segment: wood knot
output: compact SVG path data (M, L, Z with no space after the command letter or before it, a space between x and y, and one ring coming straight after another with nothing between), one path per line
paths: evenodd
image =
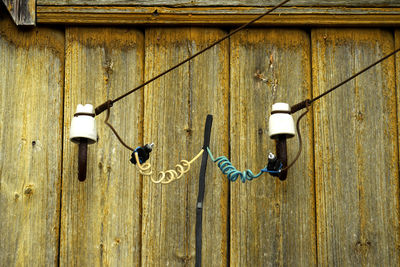
M363 242L361 241L357 241L355 247L357 252L359 253L366 254L370 248L372 244L370 240L369 242L368 240Z
M360 122L364 120L364 115L360 110L355 116L356 120Z
M190 255L186 255L182 253L178 252L177 251L176 255L178 258L180 260L186 265L190 263L190 262L193 258L194 257L194 253L193 251Z
M32 188L33 186L31 185L29 185L25 187L24 192L25 196L30 197L33 193L33 188Z
M109 77L112 73L113 75L113 61L110 59L106 59L104 63L103 62L103 67L106 73L106 76L107 82Z
M267 84L270 83L270 80L268 79L261 73L257 70L257 71L254 75L255 78L260 81L267 83Z
M118 246L120 244L121 240L120 238L115 238L113 245L114 246Z
M187 136L191 136L193 131L191 128L185 128L184 131L185 131Z

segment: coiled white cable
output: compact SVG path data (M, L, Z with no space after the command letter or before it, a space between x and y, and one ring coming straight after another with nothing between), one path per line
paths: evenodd
M151 176L150 178L153 183L157 183L167 184L171 182L179 179L186 173L190 170L191 166L191 164L197 160L203 153L205 149L201 149L201 150L194 158L189 161L185 160L181 160L180 164L176 164L175 169L172 169L164 171L160 171L157 176L157 180L155 180L152 176L153 173L152 168L150 163L148 163L140 164L140 163L137 151L134 154L137 163L136 165L139 171L139 173L145 176Z

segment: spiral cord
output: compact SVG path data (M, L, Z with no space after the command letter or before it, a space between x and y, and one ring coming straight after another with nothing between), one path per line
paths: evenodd
M150 163L141 164L139 160L138 154L139 153L135 152L135 156L137 163L136 165L138 169L140 174L144 176L149 176L152 182L157 184L161 183L162 184L168 184L181 178L185 173L189 172L191 168L191 164L194 162L203 154L204 150L202 148L201 151L192 159L190 161L186 160L181 160L180 164L177 164L174 169L164 171L160 171L157 176L157 179L154 179L152 175L153 173L152 168Z
M259 174L255 174L250 170L248 169L242 172L236 169L227 157L223 156L218 157L214 158L209 148L207 146L207 151L212 161L217 164L218 167L224 175L226 175L228 179L232 182L236 181L240 176L240 180L244 183L247 181L249 181L259 177L263 172L276 172L274 171L270 171L265 168L258 173Z
M139 157L137 152L134 152L135 160L136 158L137 165L136 165L139 171L139 173L145 176L149 176L152 175L152 168L150 163L146 163L142 164L140 162Z

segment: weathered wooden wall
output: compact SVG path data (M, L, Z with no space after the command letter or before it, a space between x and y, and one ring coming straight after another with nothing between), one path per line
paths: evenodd
M148 178L140 176L129 161L130 152L121 146L113 134L103 123L105 113L97 117L99 143L89 146L88 177L84 183L77 181L77 146L68 141L70 121L78 103L99 104L122 93L190 55L225 34L225 30L213 27L205 28L66 27L61 29L42 27L26 31L18 30L6 16L0 20L0 232L0 266L7 266L194 266L194 243L195 210L199 162L180 180L168 185L153 184ZM212 161L208 164L203 229L203 266L296 266L335 265L346 266L373 265L396 266L400 264L399 172L398 168L400 56L390 59L317 102L302 122L303 152L284 183L266 174L252 181L229 183ZM156 144L150 162L158 170L171 168L182 159L189 159L201 149L204 123L207 114L215 115L210 148L215 156L227 155L239 169L258 170L265 166L267 153L275 149L268 137L267 121L273 101L286 101L292 104L322 92L400 45L400 32L391 28L373 29L345 28L317 29L246 29L187 64L116 104L112 109L110 121L131 146L152 142ZM297 151L297 139L289 140L289 161ZM269 83L256 78L255 73L265 77Z
M63 31L47 28L42 28L27 32L20 32L10 19L3 17L0 22L0 158L0 266L26 266L32 263L39 266L55 266L58 259L59 225L63 143L63 105L64 83L64 38Z
M65 66L64 140L61 214L60 265L97 266L134 266L140 264L141 242L142 181L129 161L130 151L121 146L110 130L102 123L104 115L97 117L99 140L98 144L89 146L89 160L87 182L82 183L77 180L77 147L68 140L70 121L78 103L101 103L103 99L114 98L122 93L128 88L143 81L144 47L144 37L141 31L133 29L86 28L67 28L65 34L66 49ZM143 136L142 122L143 118L143 94L137 93L128 100L121 101L113 110L110 120L123 137L132 145L141 143Z
M311 95L311 76L309 55L310 41L306 31L294 29L258 29L244 31L231 39L231 112L230 124L231 154L232 162L240 169L258 170L265 165L268 152L274 152L274 142L268 138L268 118L271 111L271 104L275 101L287 101L291 103L297 103ZM231 263L236 266L252 265L257 266L277 265L290 266L297 265L310 266L316 263L315 239L314 186L312 139L312 125L308 124L303 130L304 151L297 165L291 170L287 181L282 182L269 176L263 176L253 181L245 183L237 182L231 184ZM297 140L293 139L289 141L289 157L293 158L298 149ZM253 76L257 73L273 82L271 86ZM274 82L276 86L276 95L271 94Z

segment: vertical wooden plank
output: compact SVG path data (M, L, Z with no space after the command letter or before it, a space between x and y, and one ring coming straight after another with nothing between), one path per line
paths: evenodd
M399 51L395 56L394 58L395 62L395 70L396 80L395 78L396 86L396 96L397 104L396 102L397 112L397 141L398 157L400 157L400 150L399 146L400 140L400 106L399 108L400 102L400 56ZM394 30L394 36L395 46L394 44L395 49L399 48L400 46L400 30L398 30L400 29ZM397 196L399 196L400 194L400 184L398 189ZM397 230L397 235L400 235L400 226ZM400 203L399 205L398 216L400 216Z
M275 143L270 140L268 133L268 121L272 104L276 102L297 103L310 96L310 46L309 37L306 32L294 29L252 29L241 32L231 39L231 162L240 170L251 169L256 173L267 164L268 151L275 153ZM265 174L254 180L244 183L237 181L231 185L231 265L236 266L295 266L310 266L316 263L314 215L314 192L312 134L311 113L300 123L304 142L301 157L289 171L287 180L283 182L274 177ZM290 163L299 149L297 138L288 140L288 159ZM256 78L254 74L260 74L268 83ZM274 95L274 83L277 87ZM301 114L295 114L295 120Z
M59 222L59 204L62 146L62 114L64 71L64 37L63 32L55 29L39 27L33 31L19 31L8 17L2 17L0 23L0 161L0 266L26 266L34 264L40 266L53 266L57 264L58 252Z
M211 148L215 154L226 154L228 150L228 107L229 65L228 43L224 42L189 63L184 65L146 87L145 96L144 142L154 142L156 146L150 161L156 171L173 168L182 159L190 159L198 153L202 147L204 124L207 114L214 114L214 119L211 140ZM146 177L143 183L143 265L158 266L169 266L195 265L195 214L200 160L192 164L192 169L179 180L166 185L154 184ZM146 29L146 80L186 58L225 34L222 30L213 29L183 28L176 29ZM204 266L225 266L227 262L227 211L228 183L219 176L213 166L209 165L206 178L206 189L203 218L203 251L202 260Z
M314 104L316 174L318 245L318 262L322 265L355 266L359 265L384 266L399 266L399 210L397 129L394 61L392 57ZM376 29L315 29L312 33L313 81L314 95L319 94L392 51L393 47L393 36L392 32Z
M106 112L96 118L99 137L99 142L89 146L87 181L79 182L77 178L77 160L78 146L68 140L70 122L78 103L98 105L109 99L116 97L143 81L144 41L143 35L139 30L119 28L66 28L66 79L64 145L64 167L62 202L61 247L61 264L67 266L73 265L80 266L102 265L109 266L140 266L141 242L141 180L134 167L129 161L131 152L122 146L110 130L103 122ZM139 92L115 104L111 111L110 122L117 129L124 140L133 146L142 142L142 109L143 95Z

